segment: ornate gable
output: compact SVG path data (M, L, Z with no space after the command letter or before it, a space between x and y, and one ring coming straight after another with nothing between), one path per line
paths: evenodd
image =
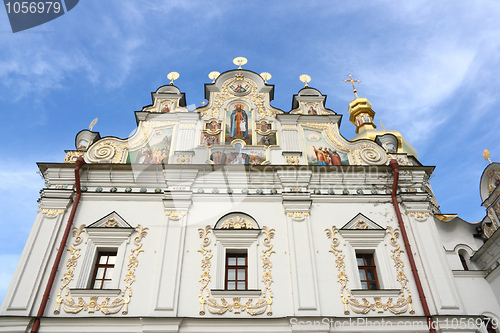
M341 230L385 230L385 229L364 215L360 213L359 213L340 229Z
M113 212L105 216L88 226L87 229L98 228L122 228L133 229L130 224L127 223L119 214L114 211Z

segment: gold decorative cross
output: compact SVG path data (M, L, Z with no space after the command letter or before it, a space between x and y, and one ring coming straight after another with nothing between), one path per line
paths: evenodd
M357 94L357 91L354 84L356 81L356 83L360 83L360 81L358 80L354 80L351 74L349 74L350 80L345 80L343 81L352 83L353 88L353 92L354 92L356 98L359 98Z

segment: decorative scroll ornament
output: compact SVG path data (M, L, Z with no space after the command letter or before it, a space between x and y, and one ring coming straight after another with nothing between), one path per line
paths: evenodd
M77 265L77 261L80 256L80 251L79 246L83 241L81 234L85 229L85 225L73 228L73 242L68 250L71 255L66 264L66 272L62 280L63 283L57 295L57 306L54 312L55 315L59 315L61 308L67 313L76 314L83 310L92 313L99 311L106 315L116 314L121 310L123 316L128 314L127 308L132 296L132 292L131 285L136 281L135 276L135 271L139 264L138 257L140 253L144 251L142 248L142 240L147 234L148 228L143 228L140 224L136 228L137 236L132 240L136 247L132 249L129 257L128 272L124 279L125 285L121 292L120 297L116 298L110 302L110 297L106 297L102 302L98 302L99 296L90 296L87 302L83 297L79 297L77 302L70 296L69 284L74 278L73 272Z
M374 297L374 302L370 302L365 298L359 299L352 297L350 289L347 286L348 278L344 261L345 257L342 251L338 247L341 241L337 238L338 230L334 225L329 229L325 229L327 236L332 242L330 252L334 254L336 259L335 263L338 273L338 278L337 280L340 284L340 293L341 299L345 307L344 314L349 315L351 310L356 313L361 314L366 314L371 311L376 311L379 313L386 311L396 314L404 313L409 310L409 314L415 314L411 306L412 301L411 294L407 287L408 280L403 271L404 265L399 255L404 252L397 243L399 236L399 230L388 227L387 229L391 236L390 243L395 249L391 250L392 254L391 257L394 261L394 265L397 272L397 280L401 283L400 296L394 304L392 296L388 298L387 302L383 303L381 297ZM405 290L408 296L405 298Z
M230 219L224 221L220 228L223 229L256 229L254 225L251 221L245 219L239 216L235 216Z
M76 159L79 157L83 157L84 155L84 151L68 151L64 159L63 163L75 163Z
M104 140L91 147L87 154L88 160L91 162L97 162L103 160L114 163L120 163L127 147L127 142L122 140L118 141L118 139L111 139L109 140Z
M268 316L272 316L272 304L274 295L271 289L271 285L273 281L271 273L272 263L269 257L276 252L272 250L273 246L270 239L274 238L275 230L264 226L261 232L266 235L262 242L265 248L262 252L261 258L262 262L263 276L261 281L264 285L262 297L254 303L252 298L243 303L240 297L234 297L230 303L224 298L218 300L210 298L210 292L208 285L211 281L210 273L212 254L209 248L211 241L209 235L211 228L208 224L205 228L198 229L202 242L201 249L197 251L202 254L203 258L201 262L202 273L199 281L202 285L199 292L200 310L199 315L205 315L206 308L210 313L222 315L229 311L238 314L242 312L246 312L252 316L264 314L266 311Z
M43 214L50 218L54 217L58 215L62 215L65 211L64 209L42 209L41 212Z

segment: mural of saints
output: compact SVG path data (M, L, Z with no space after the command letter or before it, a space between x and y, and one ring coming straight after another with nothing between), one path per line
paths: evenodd
M226 142L229 143L235 139L240 139L244 141L248 144L251 144L251 113L248 109L248 106L240 102L236 102L236 103L229 105L227 113L229 114L228 120L226 123Z
M173 128L166 128L164 129L155 130L153 134L149 138L146 144L139 147L131 147L127 157L127 163L148 164L167 164L171 145Z
M304 130L306 145L306 150L308 162L309 165L333 165L331 166L349 165L349 160L347 154L340 151L325 140L322 133L314 131L308 130Z

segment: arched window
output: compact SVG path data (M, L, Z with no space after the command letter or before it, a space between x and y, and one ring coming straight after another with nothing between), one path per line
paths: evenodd
M458 255L461 263L464 270L468 271L469 270L467 262L466 257L468 258L469 257L466 251L462 249L458 251Z

